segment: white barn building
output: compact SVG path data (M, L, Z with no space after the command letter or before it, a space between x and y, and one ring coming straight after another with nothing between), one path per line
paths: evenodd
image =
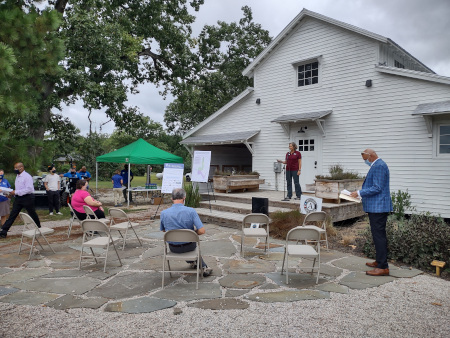
M186 134L182 142L192 154L194 150L212 150L211 165L220 170L258 171L266 182L261 189L283 190L284 176L274 173L273 164L277 158L282 159L288 150L288 142L297 142L303 158L303 166L300 180L303 190L306 184L314 182L315 175L328 173L329 166L339 163L345 168L366 175L368 168L362 160L360 153L366 148L373 148L389 165L391 177L391 191L408 190L418 211L428 211L450 219L450 78L438 75L390 39L359 28L304 9L242 73L254 79L254 88L249 88Z

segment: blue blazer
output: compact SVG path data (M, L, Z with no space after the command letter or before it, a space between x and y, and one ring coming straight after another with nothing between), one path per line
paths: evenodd
M385 162L381 159L379 159L371 165L365 180L359 193L362 198L363 208L365 212L376 213L391 212L393 209L390 193L389 183L390 179L389 169Z

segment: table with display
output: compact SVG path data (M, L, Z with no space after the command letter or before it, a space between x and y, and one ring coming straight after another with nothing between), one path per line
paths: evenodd
M141 187L130 188L130 193L133 193L134 197L134 201L136 205L137 202L135 197L140 196L144 199L145 203L149 198L150 204L158 204L160 203L155 203L155 198L159 198L158 197L162 198L161 189L160 187L153 189ZM149 197L149 193L151 193L150 198Z

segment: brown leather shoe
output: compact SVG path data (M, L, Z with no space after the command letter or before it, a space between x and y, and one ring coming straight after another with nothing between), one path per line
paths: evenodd
M378 264L375 260L374 262L367 262L365 263L367 267L368 266L373 268L377 268Z
M388 268L386 269L375 268L375 269L368 271L366 271L366 274L372 276L388 276L389 274L389 270Z

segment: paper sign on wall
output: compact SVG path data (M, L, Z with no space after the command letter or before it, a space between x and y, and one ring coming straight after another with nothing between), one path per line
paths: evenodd
M301 196L300 205L300 212L303 214L307 214L311 212L322 211L322 199L320 198L309 196L303 195Z
M191 180L194 182L204 182L204 183L208 182L208 178L209 174L211 158L211 151L194 151L194 158L192 166L192 176Z
M184 164L172 163L164 163L164 172L161 190L162 193L172 193L172 190L176 188L182 188L183 180Z

